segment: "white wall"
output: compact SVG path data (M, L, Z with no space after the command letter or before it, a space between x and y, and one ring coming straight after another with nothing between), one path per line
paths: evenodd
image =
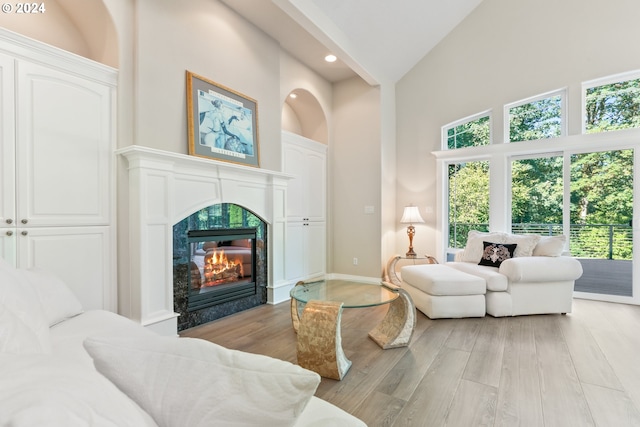
M429 54L424 58L396 85L398 164L397 171L398 210L403 204L414 203L420 207L426 224L416 226L414 245L417 252L435 253L436 244L435 215L424 214L427 208L436 209L436 161L430 152L440 149L442 125L488 109L493 111L493 132L497 142L502 142L502 109L504 104L556 89L567 88L569 97L569 134L578 134L580 130L580 82L603 76L640 69L640 27L637 23L640 12L640 2L633 0L587 1L581 0L485 0L466 19ZM406 245L406 230L398 228L396 241L399 248Z

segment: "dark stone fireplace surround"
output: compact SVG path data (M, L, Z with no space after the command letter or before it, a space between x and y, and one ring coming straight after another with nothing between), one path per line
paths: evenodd
M178 323L178 332L190 328L239 312L267 303L267 227L265 222L242 207L243 214L252 217L257 232L255 260L256 270L256 294L221 303L195 311L188 311L189 279L189 244L187 238L188 230L203 230L219 228L228 229L245 227L243 224L231 225L231 219L213 215L215 204L191 215L173 226L173 261L174 311L179 314ZM208 222L199 221L203 213L210 218Z

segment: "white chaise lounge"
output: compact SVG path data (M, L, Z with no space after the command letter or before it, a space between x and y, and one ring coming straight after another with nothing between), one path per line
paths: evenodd
M415 265L403 267L401 271L402 286L412 297L417 308L431 318L456 317L481 317L479 299L483 298L485 312L495 317L537 314L562 313L571 313L574 283L582 274L581 263L574 258L564 255L565 236L550 236L524 235L470 231L466 248L456 255L455 261L442 264ZM477 283L479 279L482 283L484 292L480 292ZM509 248L514 252L509 255Z

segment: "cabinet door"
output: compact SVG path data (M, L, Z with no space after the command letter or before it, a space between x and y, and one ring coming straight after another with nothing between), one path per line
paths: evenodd
M301 280L306 280L324 275L326 262L326 225L322 222L298 222L294 223L289 223L287 229L287 240L285 264L285 271L287 280L294 282Z
M284 171L296 177L288 182L287 191L287 220L297 221L312 220L325 221L326 199L326 146L299 136L283 133L283 157Z
M16 232L15 228L0 228L0 257L6 261L11 265L16 266L17 259L16 258L17 254L16 251Z
M18 254L18 268L25 268L37 267L54 273L66 283L82 303L85 310L94 309L103 309L115 311L116 307L115 287L112 282L111 231L110 227L43 227L41 228L18 228L16 235Z
M287 280L296 281L300 280L304 277L306 268L305 239L306 226L303 226L303 223L299 222L294 222L287 225L286 253L284 263L285 261L285 276Z
M326 191L326 154L310 151L306 155L304 164L306 177L306 189L307 209L306 218L312 221L325 221Z
M17 76L17 128L21 130L17 136L17 188L18 222L28 221L29 226L70 225L104 225L109 223L112 177L112 91L108 86L43 66L25 61L18 61Z
M15 111L14 98L14 60L7 56L0 54L0 226L4 226L15 222L16 215L15 208L16 199L15 188L15 119L14 113Z
M324 222L309 222L307 226L305 226L306 236L304 256L306 259L307 266L306 271L307 277L313 277L320 276L325 274L326 256L326 227Z
M291 144L283 144L284 171L294 176L294 178L288 181L287 188L287 218L291 221L302 221L307 213L307 191L306 177L308 172L306 169L306 155L303 150L296 146Z

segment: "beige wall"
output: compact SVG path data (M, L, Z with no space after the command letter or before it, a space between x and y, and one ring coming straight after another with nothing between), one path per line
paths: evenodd
M177 2L173 0L138 0L137 20L136 89L136 144L181 153L188 153L186 106L185 69L191 71L256 100L258 105L260 160L261 168L280 170L280 122L281 106L279 92L279 45L219 2L207 0L191 0L187 2Z
M381 135L380 90L369 86L359 77L333 86L282 50L276 42L216 0L86 0L86 4L94 4L90 18L80 28L68 12L73 0L50 0L52 10L32 28L24 22L13 25L15 30L43 41L105 63L114 55L119 72L118 103L118 148L135 144L180 153L188 153L186 107L185 70L190 70L257 100L261 167L274 170L281 169L280 134L285 97L294 89L303 88L315 99L325 115L326 127L311 122L312 131L329 146L328 272L373 277L379 277L381 252L381 205L380 201ZM127 281L128 259L127 175L125 161L118 161L118 179L119 277L121 282ZM386 120L386 140L393 140L393 123ZM109 17L113 30L105 31L102 25ZM68 5L67 9L54 10L56 1ZM373 206L374 214L364 214L364 206ZM354 257L359 259L358 267L351 264ZM94 13L101 8L105 10L102 15ZM387 158L393 148L391 144L387 149ZM393 96L393 89L386 96Z
M208 0L177 2L173 0L83 0L81 8L71 0L48 0L46 14L34 17L0 15L0 24L15 31L119 69L117 147L121 148L134 144L187 154L185 70L190 70L258 100L259 137L261 167L277 170L281 167L280 132L282 126L328 144L330 148L328 214L328 272L375 277L380 275L381 241L381 217L386 215L388 223L394 224L394 145L395 129L387 114L381 118L379 89L373 89L357 78L334 86L279 48L278 44L219 2ZM128 261L128 182L125 162L120 159L118 171L119 281L127 281ZM285 103L286 96L295 89L303 89L311 102L294 112ZM385 181L387 204L381 205L381 130L385 135ZM323 118L318 122L312 117L297 118L295 112L317 110L318 104ZM385 91L388 106L393 106L393 87ZM334 129L333 108L339 110L339 119ZM364 215L364 206L372 206L375 213ZM358 267L352 264L353 257L360 259Z
M25 14L13 13L0 13L0 26L4 28L24 35L33 39L46 41L49 44L77 54L86 57L90 57L90 50L89 45L58 0L52 0L45 3L46 9L45 13L31 14Z
M640 13L640 2L633 0L588 1L580 0L484 0L479 7L398 83L396 88L398 163L397 172L398 210L406 203L418 204L427 223L416 227L414 246L417 252L435 252L435 214L424 214L427 209L436 210L436 193L435 158L429 153L440 149L442 125L491 108L493 112L493 132L497 143L502 141L502 105L553 90L567 87L569 99L569 134L580 133L580 82L613 74L640 69L640 26L636 23ZM406 245L405 229L397 229L398 248Z
M333 85L322 78L317 74L284 51L280 51L280 94L284 113L287 108L286 102L290 102L291 106L298 116L300 129L298 133L291 128L282 128L297 133L311 139L326 144L330 144L328 130L331 126L332 116L331 108L333 93ZM294 100L287 100L288 95L295 91L299 96Z
M331 230L330 252L332 256L332 272L357 276L380 277L381 232L380 207L381 132L380 127L380 89L367 85L361 78L352 78L335 85L333 109L334 126L333 143L329 148L330 210ZM374 214L364 214L365 206L373 206ZM353 258L358 258L358 265L353 265Z
M11 12L0 14L0 26L7 29L99 62L114 67L118 68L118 53L113 24L102 0L84 0L80 2L76 0L48 0L43 2L16 2L4 3L12 7ZM17 13L19 3L32 10L38 10L38 13ZM44 5L44 11L40 9L39 5ZM32 8L34 4L39 7Z

